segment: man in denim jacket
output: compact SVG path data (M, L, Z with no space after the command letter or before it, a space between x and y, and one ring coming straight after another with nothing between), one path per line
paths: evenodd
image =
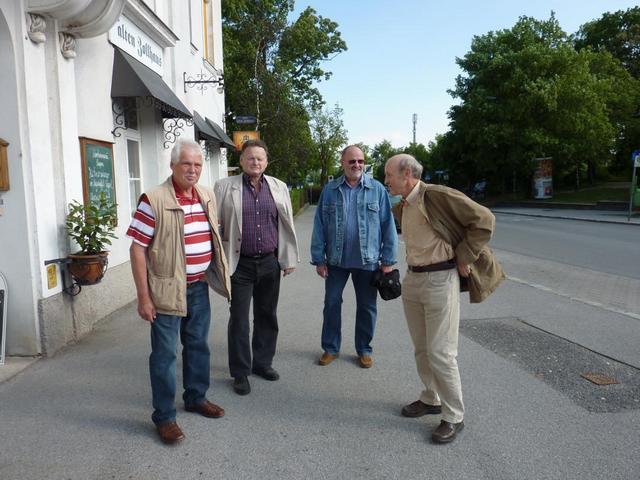
M398 240L388 194L383 185L364 173L365 161L363 151L353 144L342 151L341 160L344 175L328 183L322 191L315 216L311 245L311 258L318 274L325 279L325 294L323 316L322 341L323 354L319 360L319 365L328 365L338 356L341 345L341 314L342 296L347 280L351 275L357 301L355 337L355 346L361 368L369 368L373 365L371 343L374 333L377 314L377 288L371 285L371 279L375 271L389 272L395 264Z

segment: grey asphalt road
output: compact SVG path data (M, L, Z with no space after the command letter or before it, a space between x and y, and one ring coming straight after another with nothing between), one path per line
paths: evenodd
M323 284L309 263L308 242L314 210L309 208L296 221L303 259L296 272L283 280L279 310L281 330L275 365L283 377L277 383L251 377L253 392L245 398L233 394L226 364L226 304L216 297L213 306L211 399L227 408L224 419L210 420L184 412L178 400L178 419L188 438L178 447L166 447L157 440L150 418L150 396L147 370L148 326L137 318L134 306L125 307L104 321L94 333L50 359L41 360L0 386L0 479L368 479L635 479L640 471L640 393L634 387L639 372L574 341L562 340L577 329L591 329L596 322L612 331L600 345L611 349L626 336L638 339L638 323L633 317L528 283L509 280L485 302L475 306L463 301L459 360L467 409L464 432L452 445L432 445L428 435L440 420L434 416L412 419L400 417L400 407L417 398L420 388L400 301L380 302L372 370L358 368L353 347L354 295L348 286L344 304L342 357L327 367L318 366ZM604 368L610 362L606 374L618 376L619 384L600 387L577 378L585 368ZM539 259L505 251L505 269L518 265L525 274ZM549 262L568 272L575 267ZM584 337L600 337L597 331Z
M640 279L640 226L615 223L602 223L587 221L573 221L557 218L549 218L498 213L496 215L500 226L492 240L493 247L531 257L535 257L631 278ZM587 211L583 215L594 214Z

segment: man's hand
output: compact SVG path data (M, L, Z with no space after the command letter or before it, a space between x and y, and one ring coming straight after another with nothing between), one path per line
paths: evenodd
M465 264L456 259L457 270L458 270L460 276L465 277L465 278L469 277L471 270L470 265Z
M288 268L283 270L283 277L284 277L294 272L295 268L296 267L291 267L293 268Z
M382 273L386 274L390 273L393 269L393 265L382 265L381 264L380 269L382 272Z
M146 321L153 323L156 317L156 311L155 307L151 298L146 298L138 301L138 312L141 318Z
M319 276L326 279L328 276L328 267L325 265L317 265L316 267L316 271Z

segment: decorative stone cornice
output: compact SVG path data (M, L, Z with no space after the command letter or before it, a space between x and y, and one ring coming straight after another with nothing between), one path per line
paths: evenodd
M128 0L27 0L27 11L29 15L34 14L40 16L45 15L58 21L59 30L73 35L77 38L88 38L97 36L107 32L120 16Z
M88 38L100 35L108 31L119 18L126 4L126 0L92 0L85 10L79 13L62 21L61 25L66 32L70 33L79 38Z
M76 57L76 50L75 52L76 45L76 41L75 37L71 34L66 32L59 32L60 49L63 57L67 59L72 59Z
M46 30L46 22L44 17L40 15L32 13L26 13L27 25L27 33L30 40L37 44L46 42L45 28Z

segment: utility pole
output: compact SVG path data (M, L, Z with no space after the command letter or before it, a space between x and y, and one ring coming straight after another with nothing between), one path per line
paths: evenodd
M416 131L417 115L415 112L412 117L413 125L413 144L416 144Z

